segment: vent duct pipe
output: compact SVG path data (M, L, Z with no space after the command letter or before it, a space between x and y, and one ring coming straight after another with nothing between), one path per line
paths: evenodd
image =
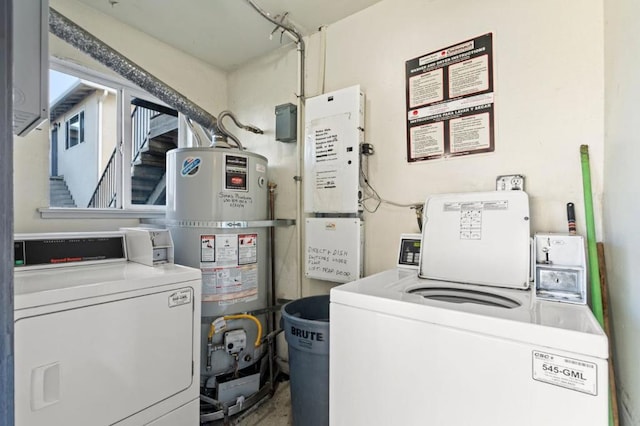
M129 81L135 84L210 131L216 136L220 134L215 117L157 78L70 20L52 8L49 8L49 31L53 34L91 57Z

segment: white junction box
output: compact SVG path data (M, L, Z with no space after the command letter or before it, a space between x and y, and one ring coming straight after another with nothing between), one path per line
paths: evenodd
M363 222L357 218L306 218L305 273L307 277L329 281L343 283L352 281L361 277L363 273L363 228Z
M587 304L586 261L584 240L582 236L574 235L547 233L537 233L534 238L535 242L535 294L538 298L563 302L581 304Z
M304 208L306 213L357 213L359 208L360 145L364 140L364 112L365 98L358 85L310 98L306 101L305 144L305 193Z

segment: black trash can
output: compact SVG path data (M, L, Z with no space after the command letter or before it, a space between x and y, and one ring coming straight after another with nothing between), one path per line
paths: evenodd
M325 426L329 424L329 295L322 295L303 298L287 303L282 309L282 316L288 348L293 426Z

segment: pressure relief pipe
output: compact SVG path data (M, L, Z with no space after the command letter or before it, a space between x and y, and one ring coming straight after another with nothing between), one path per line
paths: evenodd
M590 281L591 305L594 315L602 327L604 327L604 320L602 298L600 284L600 275L597 252L592 195L591 179L589 158L588 145L581 145L580 150L582 171L585 213L585 217L587 232L587 247Z

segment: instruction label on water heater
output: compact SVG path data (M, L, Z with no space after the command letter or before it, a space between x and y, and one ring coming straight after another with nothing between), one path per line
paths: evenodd
M200 235L201 258L200 267L202 275L202 300L206 302L218 302L223 305L247 301L256 300L258 293L258 261L257 244L258 234L252 233L245 234L230 234Z
M201 262L215 262L216 258L215 257L215 235L201 235L200 239L201 247Z
M593 395L597 395L597 366L595 363L540 351L532 351L532 357L533 367L532 376L534 380L547 383L576 391Z
M222 268L202 268L202 302L219 302L219 304L224 305L247 301L256 300L258 295L258 270L257 265L247 265L242 267Z

